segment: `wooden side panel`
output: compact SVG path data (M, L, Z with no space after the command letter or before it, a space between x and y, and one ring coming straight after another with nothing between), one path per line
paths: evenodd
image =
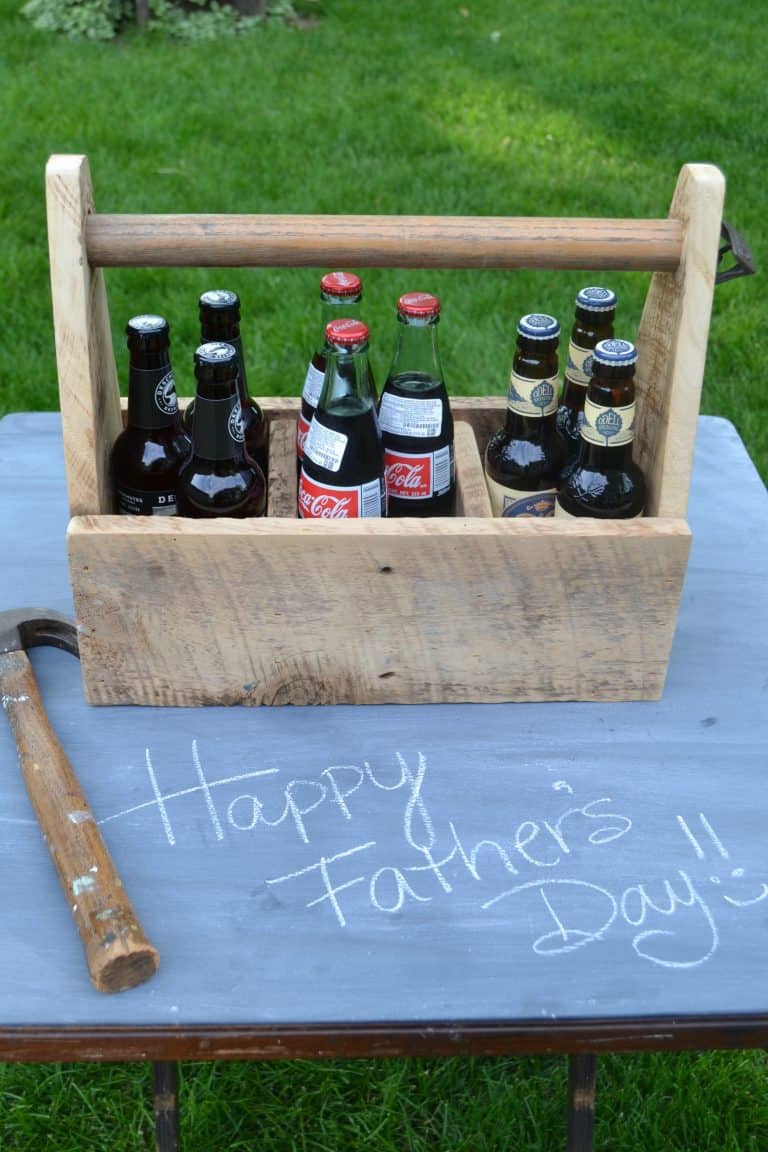
M297 431L296 419L280 419L270 418L268 497L267 517L279 517L296 518L297 512L296 430Z
M49 251L56 353L70 512L74 515L103 513L112 509L108 470L110 450L121 427L120 399L112 345L106 294L102 272L89 267L85 248L84 231L86 216L94 209L88 161L84 156L51 156L46 169L46 191Z
M686 513L698 413L705 362L724 196L724 176L715 166L690 163L682 168L669 215L684 224L683 258L677 272L657 272L653 276L643 312L638 338L638 416L635 445L636 459L645 472L649 493L647 512L651 516L684 517Z
M456 512L459 517L492 517L492 511L483 468L474 431L472 425L462 420L456 420L454 426L457 501Z
M474 519L306 522L286 519L223 523L201 521L102 517L73 519L69 532L69 552L87 697L96 704L132 703L153 705L462 702L554 699L607 700L657 698L662 690L689 547L689 531L683 521L592 522L516 521Z

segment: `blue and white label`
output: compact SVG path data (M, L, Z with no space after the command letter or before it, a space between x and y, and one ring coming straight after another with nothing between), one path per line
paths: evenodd
M508 394L508 408L522 415L540 418L554 413L557 408L559 381L558 376L541 379L532 379L521 376L513 370L510 375Z
M581 437L589 443L605 447L622 446L633 442L635 427L635 403L619 407L605 407L594 403L587 398L584 408L584 421L580 430Z

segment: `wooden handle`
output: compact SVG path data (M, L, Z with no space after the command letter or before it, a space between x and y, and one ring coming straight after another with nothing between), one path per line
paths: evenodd
M212 267L264 266L321 267L347 264L357 267L442 268L538 268L676 271L682 258L683 228L678 219L581 219L577 218L257 215L135 215L91 213L85 220L86 251L91 267Z
M90 976L98 991L115 993L143 983L157 970L159 959L156 950L147 939L127 896L70 763L46 716L28 657L22 650L0 655L0 694L14 736L25 782L84 946Z

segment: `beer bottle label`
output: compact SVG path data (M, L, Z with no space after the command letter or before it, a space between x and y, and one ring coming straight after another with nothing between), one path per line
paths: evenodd
M195 402L193 437L195 454L207 460L229 460L240 453L244 444L245 434L240 401L236 393L223 399L214 399L197 396Z
M486 479L493 516L498 517L512 517L525 516L552 517L554 512L556 488L534 492L519 490L501 485L486 474Z
M311 461L327 471L338 472L341 466L348 441L348 436L322 424L316 415L310 425L309 431L304 446L304 452Z
M298 418L297 429L297 454L300 460L303 458L306 441L310 427L310 422L300 413Z
M580 347L571 339L568 350L566 374L570 381L583 386L588 385L592 375L593 350Z
M134 489L121 487L116 491L117 513L124 515L156 515L173 516L177 515L176 491L164 492L147 492Z
M164 428L172 424L177 417L178 407L173 370L167 365L159 369L142 369L130 367L129 374L128 422L132 426L148 430Z
M321 484L311 479L302 470L299 487L298 505L301 518L335 519L356 518L380 518L386 514L386 494L383 479L379 478L358 486L336 486Z
M421 500L441 495L450 489L453 479L454 468L451 446L447 445L437 451L423 454L410 454L385 449L384 454L386 483L388 496L403 499Z
M557 410L559 379L556 375L549 378L535 380L524 377L512 370L510 377L508 395L508 407L518 414L530 417L543 417L553 413Z
M306 374L302 395L302 398L306 401L314 408L318 406L322 389L324 374L310 362Z
M443 401L439 398L426 399L401 396L385 391L382 395L379 413L380 428L382 432L400 436L419 438L436 438L441 434L443 419Z
M584 421L580 430L581 437L590 443L604 447L622 446L630 443L634 440L635 403L619 407L606 407L596 404L587 397L584 407Z

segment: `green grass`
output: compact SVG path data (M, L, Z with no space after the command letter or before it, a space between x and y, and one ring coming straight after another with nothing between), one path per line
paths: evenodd
M323 0L323 18L315 29L303 32L274 23L247 39L218 45L183 45L132 36L112 45L75 44L34 32L8 0L0 0L3 46L4 162L0 171L4 338L0 343L0 411L56 408L57 401L45 234L43 168L51 152L86 152L91 162L98 209L105 211L243 211L666 216L679 167L686 161L714 161L728 177L726 216L748 238L760 266L765 262L766 87L764 81L764 5L683 4L662 0L603 6L560 0L524 5L491 0ZM565 1060L453 1060L441 1062L393 1062L184 1065L183 1135L188 1149L319 1150L365 1145L372 1151L552 1149L564 1146ZM761 1053L610 1057L601 1064L596 1145L599 1149L750 1152L768 1148L768 1069ZM171 320L179 391L191 392L191 355L197 339L196 295L214 283L235 287L242 296L250 383L255 394L298 394L317 325L317 270L241 270L229 272L126 270L106 274L119 372L125 377L124 322L137 311L161 311ZM498 393L504 391L518 315L533 308L553 311L567 324L583 273L366 271L366 311L374 331L374 364L382 376L391 350L393 302L402 290L436 289L444 300L441 346L451 392ZM151 1083L146 1066L0 1066L0 1148L6 1152L52 1147L61 1152L152 1148ZM764 477L768 475L768 444L762 394L766 368L766 301L761 277L726 284L716 290L702 410L733 418ZM610 276L620 296L619 334L634 335L649 279L641 274Z
M189 1152L330 1152L365 1148L370 1152L539 1152L565 1147L567 1063L562 1058L456 1059L391 1061L185 1064L182 1070L181 1142ZM768 1064L765 1054L683 1054L604 1057L599 1067L595 1143L596 1152L763 1152L768 1142L768 1094L764 1085ZM58 1152L138 1152L154 1148L149 1065L117 1066L51 1065L42 1067L0 1067L3 1152L20 1152L52 1146Z

